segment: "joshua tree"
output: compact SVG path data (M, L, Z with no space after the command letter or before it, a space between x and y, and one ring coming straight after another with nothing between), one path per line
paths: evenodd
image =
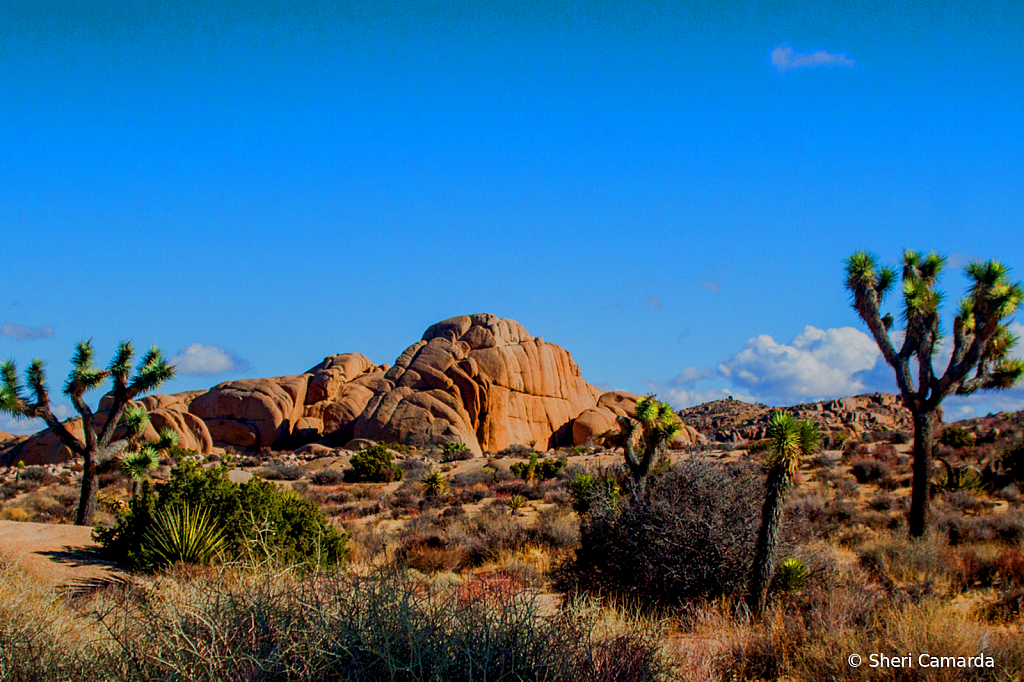
M944 297L934 286L947 259L934 253L927 256L909 250L904 252L902 278L904 331L902 345L897 351L889 334L894 321L891 313L881 317L879 307L884 297L895 282L897 274L892 267L879 267L874 257L863 251L855 252L846 262L846 286L853 295L852 305L871 332L885 360L894 370L904 404L912 413L914 428L912 495L909 516L909 535L920 538L926 532L929 512L929 477L932 460L933 430L936 414L942 401L951 394L966 395L985 389L1005 389L1013 386L1024 372L1024 362L1007 357L1017 340L1006 325L1024 295L1021 284L1009 282L1007 267L994 260L969 264L965 272L973 283L960 304L952 329L952 356L943 374L937 377L932 366L940 337L940 306ZM916 381L910 366L911 358L917 363Z
M44 363L39 359L33 360L25 375L32 395L30 399L19 380L15 363L10 360L0 365L0 412L32 418L41 418L60 440L74 455L83 459L82 486L76 521L76 525L92 525L95 513L97 488L96 469L97 461L121 452L145 425L139 419L124 419L130 402L139 395L155 389L174 376L174 367L166 363L159 348L153 347L144 356L131 377L134 352L131 342L122 342L107 369L99 370L93 364L94 353L91 340L78 343L72 362L73 367L64 386L64 391L82 418L83 442L55 417L50 406ZM106 421L98 432L93 423L93 412L82 397L85 392L100 386L109 376L113 380L112 397Z
M609 444L623 448L625 460L632 480L631 496L635 499L642 495L646 487L646 481L653 465L659 456L664 453L670 441L682 428L682 424L678 416L667 403L656 400L654 396L650 395L643 398L637 403L635 420L624 417L618 417L619 432L610 434L607 440ZM642 449L638 458L637 447L637 440Z
M772 414L768 432L770 444L765 460L768 471L765 500L762 509L762 515L747 597L748 605L753 614L761 615L766 602L767 592L774 570L774 557L781 525L784 498L790 487L801 458L813 452L820 445L821 435L816 423L809 421L799 421L787 413L777 411Z

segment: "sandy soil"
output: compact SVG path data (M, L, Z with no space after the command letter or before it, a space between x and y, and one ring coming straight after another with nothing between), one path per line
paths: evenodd
M124 576L96 555L97 545L91 538L92 528L70 525L7 521L0 520L0 556L13 562L21 568L31 577L48 584L76 588L84 588L106 581L117 581Z

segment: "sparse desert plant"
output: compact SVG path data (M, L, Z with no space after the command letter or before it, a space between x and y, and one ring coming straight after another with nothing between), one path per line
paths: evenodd
M527 499L522 495L517 494L510 497L508 503L509 512L513 515L519 515L526 506L527 504Z
M802 561L794 557L789 557L780 563L772 580L771 587L771 592L782 594L792 594L801 591L807 582L808 569Z
M902 290L903 296L902 317L906 321L901 348L897 351L890 336L893 319L891 313L881 317L880 304L896 280L897 272L891 267L879 268L874 257L866 252L857 250L846 262L846 286L853 295L852 305L871 332L886 362L894 369L904 404L912 413L914 426L913 477L909 518L909 535L920 538L927 531L934 427L937 412L943 400L951 394L966 395L982 390L1012 388L1024 372L1024 361L1010 357L1009 352L1018 341L1007 324L1024 296L1024 286L1009 280L1007 268L995 260L971 263L965 272L973 282L955 317L952 330L953 346L951 358L941 377L935 374L933 364L939 338L941 293L934 288L947 259L934 253L927 256L908 250L903 255ZM916 358L918 372L912 372L909 365ZM915 377L920 378L921 386L916 385Z
M122 418L133 399L160 386L174 376L174 368L165 361L159 348L153 346L143 357L132 378L134 350L131 342L121 342L107 370L98 370L93 363L94 350L90 341L82 341L77 346L72 361L73 367L64 385L64 392L82 418L83 439L78 438L52 413L44 364L39 358L32 362L26 373L27 384L33 394L30 400L18 378L16 364L10 360L1 365L0 412L16 416L42 419L51 431L75 456L83 459L81 494L75 525L93 525L98 487L96 468L98 461L112 456L124 448L127 441L139 436L139 432L132 432ZM113 381L112 398L103 427L97 431L92 423L93 413L83 397L84 393L100 386L109 376ZM120 426L126 426L127 434L118 433Z
M747 444L746 450L749 455L759 455L768 451L771 446L771 439L764 439L752 441Z
M751 467L736 467L696 457L674 466L670 471L650 481L650 489L645 497L626 501L618 507L593 505L589 514L580 517L580 546L574 559L559 569L558 586L566 592L599 591L654 604L678 605L691 600L738 594L746 585L756 540L758 501L761 494L761 476Z
M969 465L954 466L947 459L939 458L944 466L944 475L936 484L937 489L944 491L966 491L977 492L983 488L983 479L981 473L976 467Z
M318 486L325 486L338 484L344 481L345 477L343 472L336 469L324 468L313 473L310 477L311 483Z
M774 556L778 543L784 506L784 501L802 457L808 456L820 446L821 436L818 426L811 421L798 421L786 412L777 411L772 414L768 432L771 443L765 461L768 471L766 490L747 599L747 603L753 614L762 615L774 570Z
M293 464L287 464L280 462L275 462L260 468L259 475L268 480L276 480L295 481L300 479L306 474L305 470L302 466Z
M619 431L603 434L602 438L607 446L619 447L623 449L625 461L631 477L630 493L635 499L644 495L653 464L664 454L673 437L682 430L682 422L669 404L658 400L651 394L638 401L636 408L636 420L625 417L618 417ZM639 456L636 448L640 446Z
M428 497L438 497L442 495L447 491L449 486L447 478L439 470L433 470L421 478L420 485L424 493Z
M384 444L379 443L362 450L351 457L351 468L345 472L345 479L350 482L388 482L401 480L404 472L400 467L394 464L391 453Z
M612 509L617 507L621 494L618 482L611 474L605 473L598 476L588 473L578 473L572 481L570 494L573 508L580 515L588 514L595 505L605 508Z

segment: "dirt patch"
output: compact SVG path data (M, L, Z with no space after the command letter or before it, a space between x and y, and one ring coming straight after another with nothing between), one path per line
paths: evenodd
M12 562L32 578L44 584L56 586L83 587L105 581L117 581L125 577L115 567L98 556L98 546L91 538L92 528L72 525L6 521L0 520L0 556Z

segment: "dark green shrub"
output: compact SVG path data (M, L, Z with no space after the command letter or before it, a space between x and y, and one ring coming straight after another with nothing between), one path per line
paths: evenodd
M752 467L738 468L696 458L674 467L664 475L650 480L648 493L618 508L593 505L589 513L581 518L580 547L574 560L561 568L557 583L563 591L604 591L659 604L677 605L691 599L740 594L744 590L753 556L763 492L760 473Z
M257 476L242 484L233 483L227 478L230 462L205 469L193 461L186 461L172 469L169 481L151 486L145 483L141 494L132 499L112 528L97 528L94 535L108 558L133 570L148 570L154 567L147 535L152 533L159 516L187 507L205 511L211 522L224 533L223 553L228 558L239 559L265 555L285 564L310 564L333 565L342 561L347 551L345 537L329 524L315 504L301 499L291 491L281 489Z
M954 449L959 448L973 447L976 442L976 437L974 433L963 427L953 425L945 428L939 438L939 442Z
M353 455L350 463L352 468L345 472L345 480L349 482L389 482L401 480L403 476L403 470L393 463L392 455L385 445L378 443Z
M536 480L544 480L555 478L558 474L566 465L566 459L555 459L550 459L536 460L529 463L521 462L511 465L510 469L511 473L525 480L530 480L530 471L531 463L533 466L533 478Z
M474 456L466 444L459 441L452 441L441 445L442 456L440 461L445 462L461 461L470 459Z

